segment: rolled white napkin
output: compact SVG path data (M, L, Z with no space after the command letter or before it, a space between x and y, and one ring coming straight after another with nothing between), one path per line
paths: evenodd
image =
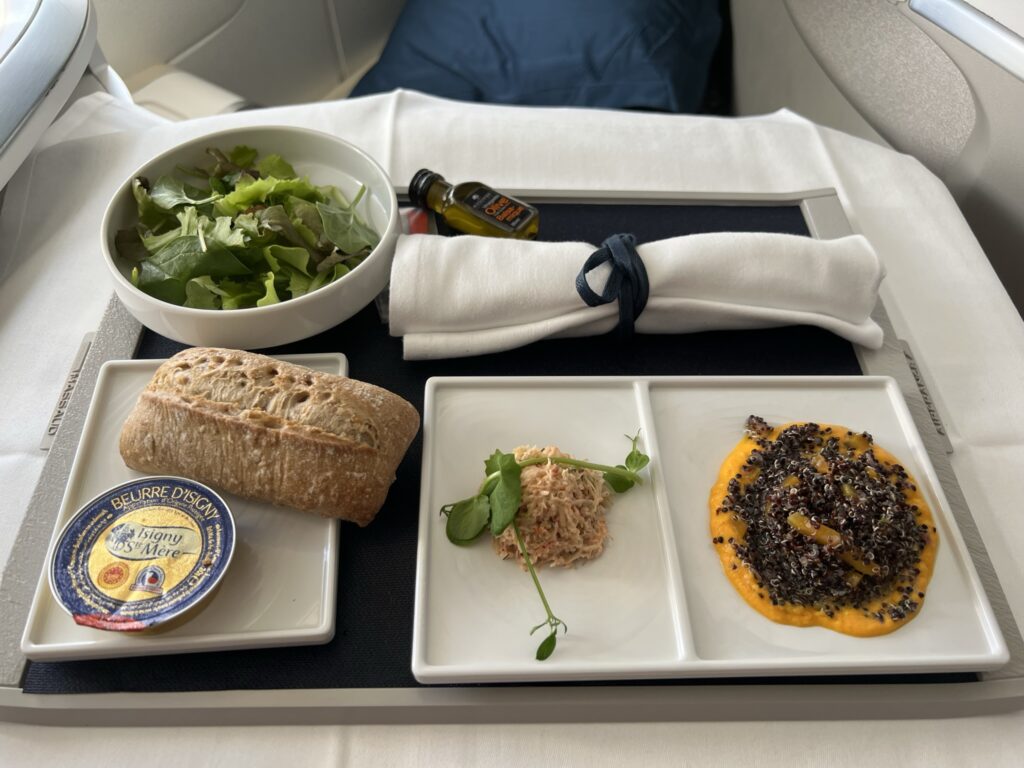
M861 235L828 240L773 233L712 233L677 237L637 246L650 280L649 302L635 323L637 333L671 333L771 327L798 324L820 326L855 343L876 349L882 345L882 329L870 318L884 270L870 243ZM407 235L399 238L391 275L390 300L390 334L403 337L404 359L450 358L503 351L546 338L595 335L610 331L619 323L617 302L589 308L578 295L574 281L585 260L598 246L577 242L553 243L464 236ZM599 295L612 268L607 263L588 273L588 284Z

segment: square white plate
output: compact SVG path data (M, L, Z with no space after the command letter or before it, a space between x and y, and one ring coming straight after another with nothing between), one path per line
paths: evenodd
M886 377L588 377L584 378L437 378L427 381L424 415L424 449L412 664L413 675L424 683L506 682L697 677L704 676L848 674L993 670L1009 661L1005 643L921 441L894 380ZM899 631L876 638L855 638L818 627L798 628L774 623L747 606L727 581L710 541L708 495L723 459L742 437L745 419L755 413L772 423L815 420L869 431L914 474L932 507L941 539L936 567L921 614ZM608 517L611 539L600 558L574 569L538 572L553 611L570 626L550 660L537 662L533 655L541 636L527 633L546 616L528 574L493 554L488 534L466 548L447 542L440 506L473 494L483 477L483 460L496 448L507 451L521 444L554 445L571 454L602 463L619 464L630 448L625 434L642 430L642 448L650 455L649 482L615 498Z
M232 561L217 591L193 614L169 628L145 634L107 632L77 625L51 595L44 564L21 643L21 651L28 659L49 661L104 658L326 643L334 635L338 554L338 521L245 500L222 493L232 512L236 528L236 544ZM144 475L126 467L119 454L118 441L122 424L162 360L108 361L100 371L50 545L51 550L60 531L81 505L116 484ZM348 363L342 354L285 355L280 358L318 370L344 376Z

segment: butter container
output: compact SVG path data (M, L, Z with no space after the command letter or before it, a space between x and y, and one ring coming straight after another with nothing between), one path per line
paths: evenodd
M231 561L235 540L234 522L226 502L210 488L193 480L164 476L139 478L114 487L84 505L63 529L52 554L49 570L50 588L56 600L81 625L107 630L133 632L153 628L185 613L207 598L219 583Z

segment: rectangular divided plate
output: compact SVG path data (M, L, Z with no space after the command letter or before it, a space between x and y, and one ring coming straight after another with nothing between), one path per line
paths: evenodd
M743 676L979 671L995 669L1008 661L1006 646L929 460L896 383L888 377L434 378L427 382L424 422L424 445L412 669L423 683L460 683ZM877 638L856 638L818 627L800 628L773 623L749 607L728 582L710 541L708 497L722 461L743 435L745 419L753 413L773 424L814 420L872 433L878 444L893 452L919 482L933 510L940 539L936 569L920 614L900 630ZM441 505L473 495L483 478L483 460L497 448L507 452L522 444L553 445L577 457L608 464L621 463L638 428L644 450L651 456L650 481L614 498L608 517L610 537L602 556L577 568L538 571L553 612L569 625L552 658L540 663L533 656L545 630L531 637L528 631L546 615L529 576L515 564L497 559L486 532L474 544L459 548L446 540Z

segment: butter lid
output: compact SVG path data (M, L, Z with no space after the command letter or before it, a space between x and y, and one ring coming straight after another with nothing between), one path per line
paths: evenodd
M136 479L111 488L82 507L63 529L52 554L49 571L51 591L58 602L80 625L115 631L141 631L175 618L201 602L218 584L231 561L235 539L234 523L228 505L212 489L192 480L168 476Z

